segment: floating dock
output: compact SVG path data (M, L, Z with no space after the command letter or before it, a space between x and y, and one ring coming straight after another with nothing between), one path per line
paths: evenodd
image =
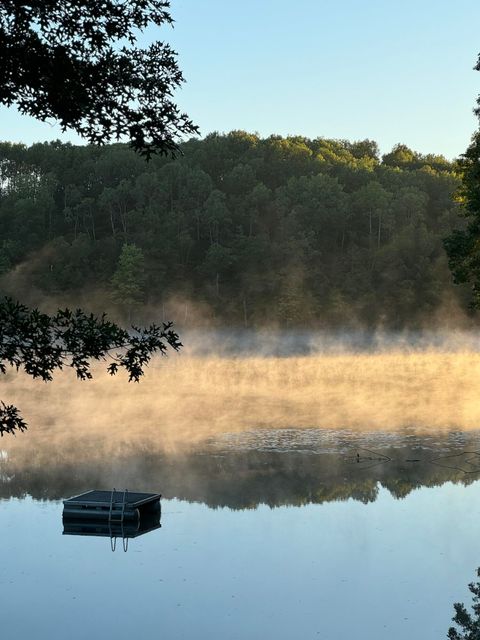
M113 489L112 491L92 490L73 497L64 501L63 520L85 520L92 521L98 520L114 525L130 521L136 521L153 516L160 513L160 502L161 494L132 492L128 491L117 491Z

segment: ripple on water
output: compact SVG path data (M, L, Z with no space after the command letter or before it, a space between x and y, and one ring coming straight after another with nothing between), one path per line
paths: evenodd
M360 432L347 429L309 429L284 428L280 429L254 429L241 432L222 433L205 441L205 447L209 452L229 453L248 451L311 453L309 454L345 453L355 448L391 449L408 447L414 449L438 451L448 451L452 449L471 447L475 449L480 447L480 431L465 432L455 431L446 433L418 434L413 431L393 432Z

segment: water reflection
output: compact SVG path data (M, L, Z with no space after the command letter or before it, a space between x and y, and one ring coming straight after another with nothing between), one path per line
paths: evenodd
M367 637L371 640L436 639L444 636L452 614L452 602L468 601L467 584L477 563L480 522L480 403L480 356L475 354L372 354L283 359L173 358L165 368L159 361L140 386L126 385L124 380L97 379L95 385L74 385L67 374L49 386L36 385L19 377L7 378L11 400L22 406L32 428L20 438L1 440L0 463L0 590L2 598L2 638L63 639L82 640L91 633L120 640L155 635L160 621L166 638L272 638L276 640ZM83 522L62 524L62 499L95 488L109 489L117 485L141 492L159 491L164 497L161 532L140 536L150 528L124 529ZM128 554L107 552L109 539L125 543L136 535Z
M109 538L111 550L115 551L117 543L117 539L120 540L124 551L128 551L128 539L137 538L153 531L161 527L160 518L160 510L157 513L145 515L137 520L131 520L119 523L111 522L107 520L103 522L96 520L83 520L72 518L63 518L63 535L90 536Z
M2 595L2 639L32 638L62 640L67 625L70 640L83 640L94 627L96 635L128 640L133 634L148 638L157 632L159 618L166 638L273 638L277 640L366 637L370 640L436 639L444 637L452 616L452 602L468 602L467 584L478 557L480 486L476 454L480 449L480 434L455 432L429 435L285 429L274 431L257 430L219 435L173 452L153 440L108 442L106 437L84 439L81 447L65 438L60 449L36 438L9 440L0 458L0 528L0 588ZM62 525L62 499L91 489L115 487L163 494L162 529L145 536L149 524L136 530L82 522ZM88 612L88 630L81 624ZM120 553L110 553L110 542ZM130 543L127 555L121 552Z
M305 432L292 429L281 433L259 431L255 442L255 433L224 435L204 441L201 446L170 453L151 442L134 446L131 442L117 443L115 449L96 447L88 450L55 452L47 445L31 453L26 449L5 450L0 460L0 498L30 496L41 499L59 499L97 487L126 486L137 491L160 490L164 497L204 503L211 507L252 508L264 503L270 506L315 504L352 498L365 503L374 502L382 486L399 500L418 488L439 486L448 481L468 485L480 476L480 436L478 432L422 436L405 434L359 434L309 430L307 439Z
M374 640L417 638L424 640L443 639L452 619L452 602L470 602L467 586L478 560L480 482L464 486L447 482L438 487L415 490L404 501L395 500L390 492L380 487L375 501L365 505L353 500L272 509L261 505L254 510L210 509L200 504L168 499L163 503L162 530L131 541L129 553L110 553L107 538L61 535L61 502L26 499L0 500L0 588L2 595L2 639L64 640L67 628L69 640L83 640L89 636L128 640L133 636L149 638L159 634L159 625L165 638L207 638L212 640L266 638L279 640L329 638L344 640L356 637Z

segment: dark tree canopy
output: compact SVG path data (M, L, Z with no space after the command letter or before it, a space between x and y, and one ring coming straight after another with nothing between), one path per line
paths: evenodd
M137 324L174 317L185 323L185 308L179 299L202 309L201 317L222 326L266 327L270 325L351 328L383 326L393 329L416 329L437 323L445 303L467 308L465 287L454 287L441 240L462 222L451 196L459 185L456 164L439 157L410 152L411 162L395 165L391 156L387 164L377 156L375 143L273 136L266 138L236 130L226 135L215 134L183 143L178 158L154 157L149 164L124 145L75 146L52 143L27 146L0 144L0 249L0 291L34 306L46 298L67 305L82 298L90 300L94 311L127 321L131 314Z
M167 43L156 42L144 50L136 46L138 33L150 25L172 24L168 0L31 0L27 2L4 0L0 5L0 102L8 106L16 104L21 112L43 121L54 119L65 129L70 128L93 144L102 144L113 139L128 138L135 150L148 157L155 153L173 154L178 150L177 141L180 136L196 133L197 129L187 115L179 111L172 98L173 93L184 81L177 64L176 55Z
M455 279L456 283L469 283L472 289L472 306L480 309L480 129L474 133L471 143L459 163L462 174L462 185L458 193L458 198L462 205L465 217L468 222L466 229L454 231L445 241L445 248L449 257L449 264ZM480 95L474 112L480 118ZM480 55L475 69L480 72Z

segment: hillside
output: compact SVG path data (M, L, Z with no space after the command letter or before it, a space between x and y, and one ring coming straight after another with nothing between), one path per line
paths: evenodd
M358 142L273 136L265 139L238 130L226 135L212 134L201 140L190 140L182 145L183 155L175 160L157 157L148 163L121 144L99 148L56 143L28 146L0 143L0 292L13 293L30 302L86 303L119 316L145 320L160 309L163 315L180 314L179 322L198 319L249 327L274 323L283 326L385 326L395 328L424 326L467 307L466 292L453 285L442 243L443 238L462 223L459 208L452 198L459 182L455 164L438 155L420 156L401 144L380 159L377 144L368 140Z

